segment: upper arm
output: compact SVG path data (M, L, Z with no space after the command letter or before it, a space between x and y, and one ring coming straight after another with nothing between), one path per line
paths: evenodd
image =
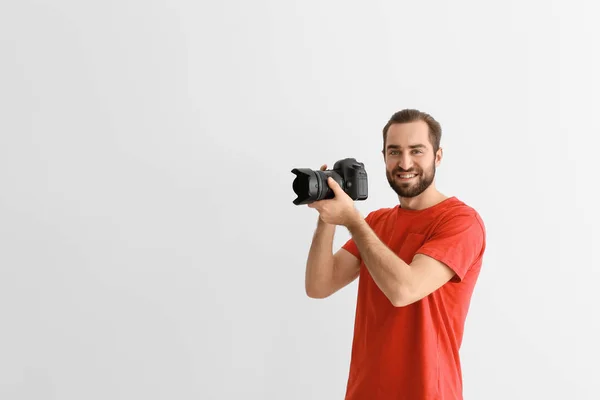
M409 266L410 270L410 285L406 287L403 293L401 293L398 306L405 306L415 302L427 296L435 291L445 284L454 277L455 271L442 262L423 254L416 254Z

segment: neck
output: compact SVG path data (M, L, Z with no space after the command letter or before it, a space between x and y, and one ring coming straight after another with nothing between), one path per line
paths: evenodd
M426 190L419 195L415 197L410 198L404 197L399 196L399 200L401 208L405 209L414 210L422 210L433 206L448 198L448 197L440 192L436 189L434 184L432 183Z

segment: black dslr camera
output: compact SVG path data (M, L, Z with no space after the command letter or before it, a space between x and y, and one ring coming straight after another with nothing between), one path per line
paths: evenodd
M296 177L293 182L293 189L297 197L293 202L296 205L306 204L325 199L330 199L334 197L334 193L327 183L327 178L332 177L340 186L347 195L354 200L365 200L368 196L368 183L367 174L363 164L357 161L353 158L346 158L336 162L332 170L328 170L322 171L305 168L301 169L296 168L291 171Z

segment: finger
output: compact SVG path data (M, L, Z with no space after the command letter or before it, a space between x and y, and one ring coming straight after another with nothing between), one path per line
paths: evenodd
M329 176L327 181L329 186L336 195L339 194L343 191L339 184L331 177L330 178Z
M310 209L311 208L313 208L319 210L322 204L321 205L321 201L315 201L309 204Z
M320 201L315 201L313 202L312 202L307 205L309 208L318 209L320 205Z
M325 164L321 166L320 170L323 171L327 169L327 165Z

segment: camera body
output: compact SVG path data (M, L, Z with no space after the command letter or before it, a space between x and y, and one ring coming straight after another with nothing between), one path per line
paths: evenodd
M327 183L327 178L332 177L349 197L356 201L365 200L368 196L368 177L363 163L359 162L354 158L346 158L340 160L335 163L332 169L323 171L306 168L294 168L291 172L297 175L293 182L293 189L297 196L293 202L295 205L308 204L319 200L330 199L334 197L334 193Z

